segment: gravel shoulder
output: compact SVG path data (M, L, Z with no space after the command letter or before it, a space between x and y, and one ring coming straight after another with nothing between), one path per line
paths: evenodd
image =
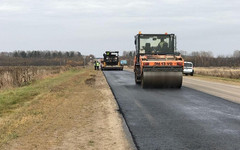
M131 146L128 141L123 127L123 121L118 111L118 106L106 81L101 71L96 71L89 69L83 69L82 71L70 78L65 82L55 86L47 92L36 97L30 102L20 109L16 110L16 113L0 119L0 127L5 129L9 133L4 132L6 136L10 134L13 136L0 145L0 149L11 150L20 149L29 150L36 149L40 150L47 149L113 149L122 150L131 149Z
M233 84L230 82L222 82L218 80L212 80L199 77L184 76L183 82L183 86L187 87L212 95L223 98L224 99L237 103L240 103L240 98L239 100L240 94L240 85Z

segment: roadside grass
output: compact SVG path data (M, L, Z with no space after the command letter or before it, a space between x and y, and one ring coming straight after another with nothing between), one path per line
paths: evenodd
M72 69L67 71L60 74L49 77L45 79L38 80L31 84L23 87L8 89L10 90L5 90L0 92L0 146L8 142L9 140L17 138L22 135L27 134L22 132L30 129L23 129L29 124L36 123L40 123L46 118L47 112L52 101L59 101L59 104L66 97L70 94L72 95L73 90L75 86L81 82L83 82L88 75L89 74L85 75L88 69Z
M235 79L223 77L217 77L208 75L204 75L194 74L195 77L207 80L216 81L227 83L238 85L240 85L240 79Z
M11 87L19 87L31 84L33 82L36 80L38 80L50 75L55 75L65 71L69 69L71 67L69 66L7 66L1 67L0 65L0 88L1 92L3 89L8 89Z
M27 86L16 88L11 89L0 92L0 117L3 117L1 116L6 115L12 112L16 109L22 106L27 102L33 100L33 99L41 94L48 92L56 86L64 82L73 76L82 71L80 70L71 70L66 72L65 72L55 77L49 77L49 78L37 81Z
M229 84L240 85L240 68L238 67L195 67L194 70L194 77L202 79L207 80L213 81L226 83Z
M240 79L240 68L234 67L236 68L232 67L195 67L194 71L195 73L195 74L207 76L211 76L223 78L238 79Z

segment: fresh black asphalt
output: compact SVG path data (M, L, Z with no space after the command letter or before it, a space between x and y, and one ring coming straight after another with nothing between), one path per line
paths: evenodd
M104 71L105 76L119 105L121 111L126 121L135 143L138 149L143 150L240 150L240 105L226 100L185 87L178 89L142 89L141 86L135 84L134 79L134 73L127 71Z

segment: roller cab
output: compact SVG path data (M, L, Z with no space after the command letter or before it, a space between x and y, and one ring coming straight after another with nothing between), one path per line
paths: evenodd
M135 55L134 64L135 80L136 84L141 84L142 88L181 88L182 84L182 74L184 63L183 59L179 53L175 53L176 45L176 38L174 34L137 34L135 37L136 57Z
M103 61L101 61L101 70L123 70L123 66L121 64L120 66L119 56L119 52L117 51L106 51L103 55L104 59L103 57Z

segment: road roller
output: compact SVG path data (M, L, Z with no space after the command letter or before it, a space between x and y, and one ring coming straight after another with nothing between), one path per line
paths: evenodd
M101 62L101 70L123 70L123 66L121 64L120 66L119 55L119 51L106 51L103 55L104 58L103 59Z
M143 34L140 32L135 36L135 40L136 54L134 60L135 84L141 84L141 88L181 88L182 84L182 76L184 61L179 52L175 52L176 48L176 36L173 34L164 33L166 34Z

